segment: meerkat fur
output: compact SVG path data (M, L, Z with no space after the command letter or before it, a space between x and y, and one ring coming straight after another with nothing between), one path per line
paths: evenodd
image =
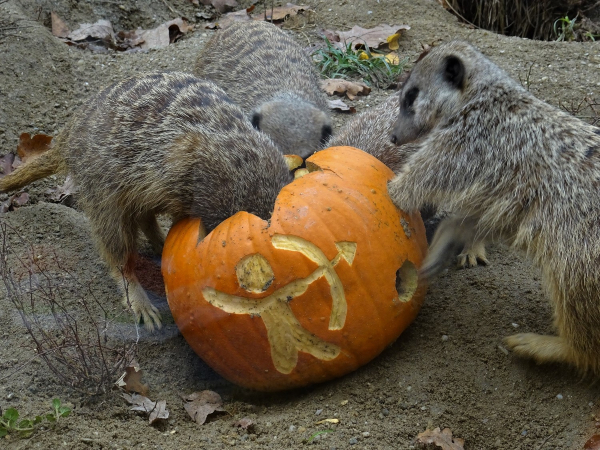
M206 230L210 232L216 225L238 211L244 210L269 220L277 196L282 187L293 179L283 156L267 136L255 130L240 108L215 84L184 73L156 73L134 77L112 85L101 91L76 112L70 122L57 136L53 147L43 155L24 165L0 180L0 191L7 192L57 171L70 172L79 189L78 204L89 218L92 234L99 250L117 284L128 286L124 301L130 303L138 319L142 316L148 330L161 324L159 312L151 303L134 274L137 233L141 230L160 255L165 237L156 220L157 214L167 214L176 219L186 216L200 217Z
M393 128L398 116L399 98L398 94L393 94L380 104L354 117L340 130L327 141L326 147L347 146L358 148L372 155L388 166L395 173L399 173L409 157L418 146L410 143L400 146L393 144L390 139L393 132ZM475 267L479 264L486 265L490 264L486 256L485 244L481 241L472 240L464 242L464 246L457 258L457 267L462 268ZM441 219L450 214L444 210L437 210L430 208L421 208L421 212L429 238L433 228L439 224ZM455 248L453 257L461 248Z
M425 204L442 205L456 214L437 230L446 236L438 240L425 265L426 269L439 264L430 258L442 258L449 241L484 236L501 239L526 253L541 268L543 284L554 310L554 320L558 337L526 333L506 337L505 342L518 356L532 358L539 363L567 363L598 378L600 373L600 130L536 98L473 47L465 42L453 41L434 48L416 65L401 91L399 115L394 129L393 141L398 144L415 141L419 146L389 186L390 196L401 209L414 210Z
M198 55L194 71L197 76L214 81L247 113L255 127L270 136L282 153L299 155L304 159L316 151L323 148L323 144L332 132L332 128L327 99L320 87L320 80L312 62L303 49L289 36L273 24L260 21L234 22L223 30L217 31Z

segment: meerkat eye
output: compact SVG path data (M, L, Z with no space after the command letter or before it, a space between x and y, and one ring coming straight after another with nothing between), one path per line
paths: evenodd
M321 143L324 144L326 143L331 136L332 134L332 127L329 125L325 125L322 127L321 134Z
M257 130L260 130L260 125L261 117L260 113L257 112L253 114L251 122L253 127Z
M413 88L412 88L405 94L402 105L402 108L406 110L411 108L419 93L419 89L415 87Z

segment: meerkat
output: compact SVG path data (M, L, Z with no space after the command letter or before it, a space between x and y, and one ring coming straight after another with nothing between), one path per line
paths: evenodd
M283 156L267 136L255 130L240 108L222 90L212 83L184 73L157 73L133 77L105 88L76 112L71 120L57 136L51 149L0 180L0 192L18 189L35 180L57 172L69 172L79 188L78 204L89 219L92 235L117 284L122 286L124 276L128 288L126 293L137 319L141 317L149 330L161 325L160 313L152 304L134 274L137 232L142 230L158 254L162 252L164 235L156 220L157 214L167 214L175 219L187 216L201 217L206 232L210 232L218 224L238 211L244 210L269 220L280 189L293 179Z
M414 143L400 146L393 144L390 139L398 115L399 97L396 93L391 95L382 103L356 116L327 141L326 147L343 146L350 146L361 149L375 157L385 164L395 173L399 173L409 157L417 147ZM464 247L457 257L457 267L466 268L489 264L486 254L485 244L481 239L465 242ZM436 227L449 213L443 209L437 209L425 206L420 209L427 233L428 240L430 240Z
M441 224L424 267L424 273L433 273L456 240L464 241L475 236L502 238L513 247L524 250L541 269L543 284L554 309L554 322L559 336L524 333L505 337L505 343L518 356L532 358L539 363L557 362L570 364L585 374L600 375L600 130L536 98L468 43L453 41L434 48L416 65L401 91L399 112L392 139L397 145L413 141L418 147L389 186L390 196L401 209L412 210L426 204L443 205L455 214Z
M274 25L263 21L235 22L214 35L200 52L197 59L194 72L197 76L214 81L248 114L254 127L267 134L284 154L296 154L305 159L314 152L323 148L323 144L332 133L332 128L328 104L325 94L320 88L320 80L312 62L306 53L291 37Z

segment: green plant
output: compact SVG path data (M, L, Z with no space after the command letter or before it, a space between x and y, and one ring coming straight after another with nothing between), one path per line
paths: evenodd
M20 437L25 438L30 436L35 430L35 426L44 420L41 416L36 416L33 420L29 419L23 419L19 421L19 413L17 409L13 408L8 408L0 418L0 438L4 437L10 432L18 433Z
M22 438L26 438L35 432L37 425L41 423L44 419L51 423L56 423L62 417L67 417L71 412L71 408L61 405L60 399L53 399L52 404L53 411L43 416L37 416L33 419L22 419L19 421L20 414L16 408L8 408L0 417L0 439L10 433L16 433Z
M353 50L351 41L342 49L335 46L325 37L326 47L316 50L313 54L313 59L324 78L345 78L357 76L361 77L365 83L382 88L387 88L397 83L397 79L399 75L403 70L408 58L403 59L396 64L390 61L382 54L378 54L365 45L364 50Z
M71 409L65 406L61 406L61 402L60 399L53 399L52 404L53 408L53 412L46 414L46 419L50 422L57 422L62 417L66 417L70 415Z
M554 27L554 32L557 37L556 41L571 41L576 39L575 26L578 16L572 19L567 16L558 19L554 22L553 29Z
M321 435L324 434L333 432L335 430L328 429L324 429L326 430L321 430L314 433L313 433L307 441L307 443L311 443L316 437Z

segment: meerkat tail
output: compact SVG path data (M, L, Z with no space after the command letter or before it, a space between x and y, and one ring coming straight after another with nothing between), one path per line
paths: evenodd
M64 161L57 146L56 146L37 157L17 168L16 170L0 179L0 192L4 192L13 191L21 188L36 180L43 178L61 171L64 165Z

